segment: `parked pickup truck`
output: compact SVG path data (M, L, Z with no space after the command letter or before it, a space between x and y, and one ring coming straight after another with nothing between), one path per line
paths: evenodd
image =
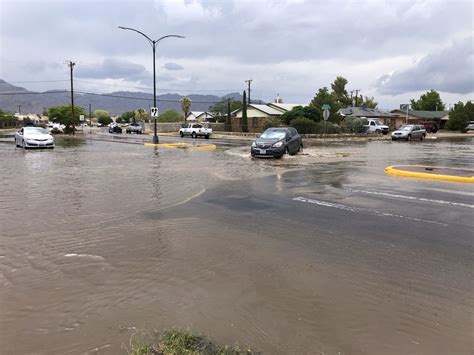
M363 126L368 128L369 129L365 132L368 133L387 134L388 134L389 130L389 128L388 126L383 124L381 121L377 120L368 120L368 124L365 126Z
M126 133L129 134L134 133L138 134L142 134L143 133L143 129L141 125L138 123L130 123L126 129Z
M192 124L186 124L182 126L179 131L180 136L183 137L186 135L189 135L195 138L199 136L202 136L208 139L212 133L212 128L206 128L201 125L203 124L194 123L190 123Z

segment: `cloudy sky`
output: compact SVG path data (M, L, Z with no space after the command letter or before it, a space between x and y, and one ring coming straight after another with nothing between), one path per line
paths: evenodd
M272 101L278 93L288 103L308 103L320 87L327 86L340 74L349 80L348 90L360 89L362 94L376 97L380 108L392 109L430 89L438 90L446 104L474 99L474 9L472 0L410 1L314 0L133 0L71 0L54 1L42 0L0 0L0 78L31 90L68 89L68 69L65 60L75 60L75 85L78 90L101 93L116 91L139 91L152 92L152 53L150 45L137 33L118 29L118 26L134 27L155 39L168 34L184 35L185 39L167 38L157 45L157 93L176 92L182 94L196 93L220 95L246 89L245 79L252 79L252 98Z

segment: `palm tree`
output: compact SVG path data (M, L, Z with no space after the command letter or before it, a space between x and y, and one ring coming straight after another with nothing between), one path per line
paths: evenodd
M142 108L140 108L136 110L134 117L134 120L136 117L136 120L140 121L144 121L146 122L148 117L146 111Z
M187 118L189 111L190 113L191 103L192 103L190 99L188 97L184 97L180 100L181 106L181 107L184 113L185 119Z

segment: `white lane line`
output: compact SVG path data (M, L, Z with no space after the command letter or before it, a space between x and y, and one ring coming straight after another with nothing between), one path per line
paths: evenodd
M396 198L402 199L413 200L424 202L436 203L437 204L442 204L461 207L472 208L474 209L474 205L449 201L441 200L437 200L419 197L403 195L394 194L390 193L375 191L362 190L354 189L345 189L346 192L361 193L372 195L377 195Z
M105 260L105 258L101 256L97 255L87 254L83 254L69 253L64 255L66 257L73 257L86 258L98 260Z
M436 224L445 227L449 226L447 224L435 221L427 220L414 217L406 216L374 210L365 208L348 206L346 205L319 200L311 199L303 197L296 197L292 199L295 201L304 202L321 206L333 208L358 213L365 213L381 217L390 217L403 219L427 223Z

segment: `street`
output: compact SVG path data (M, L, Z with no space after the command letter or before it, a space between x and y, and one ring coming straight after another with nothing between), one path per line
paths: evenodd
M246 345L265 354L471 354L473 346L473 269L474 185L397 177L384 174L384 168L395 163L470 168L474 166L474 137L418 142L367 141L363 142L322 142L306 148L303 153L278 160L250 158L248 141L185 139L190 144L216 144L217 150L209 151L147 147L140 144L121 144L114 141L59 137L55 150L25 151L15 147L11 140L0 142L0 175L2 182L0 202L0 344L3 354L40 354L119 354L130 339L130 329L162 330L169 327L189 327L221 343ZM160 138L160 142L181 142L180 138Z

